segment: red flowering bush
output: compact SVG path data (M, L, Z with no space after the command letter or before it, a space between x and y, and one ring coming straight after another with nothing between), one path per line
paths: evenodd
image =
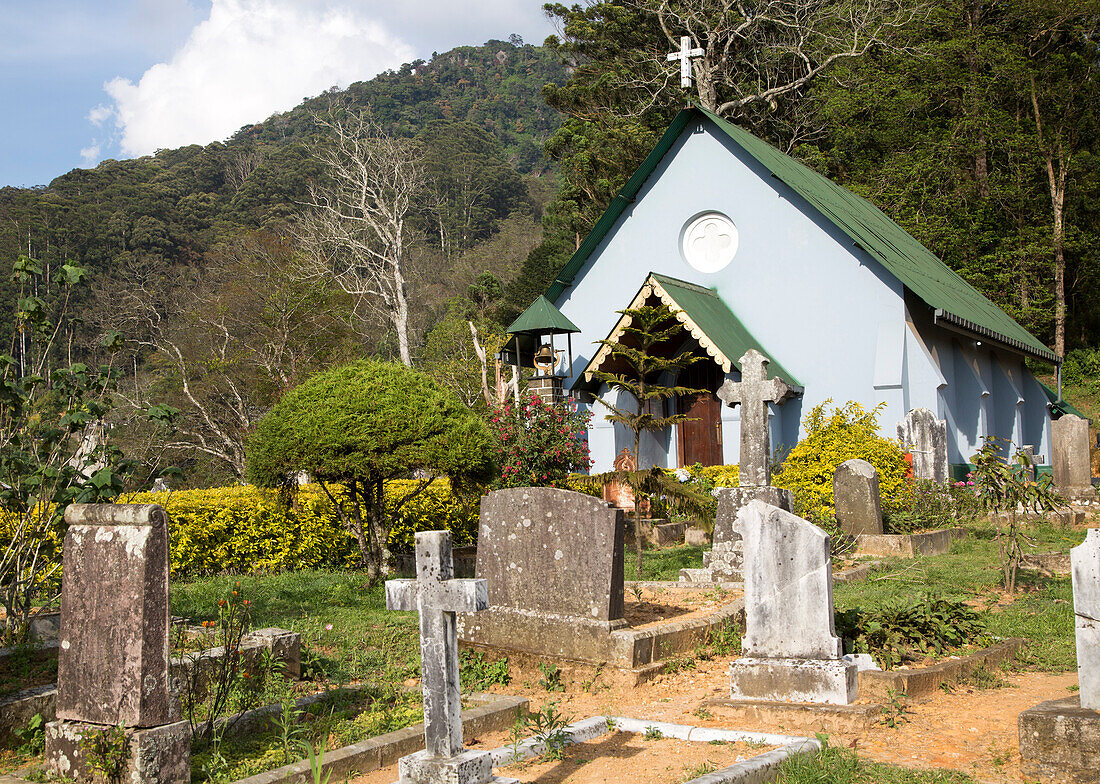
M489 424L496 437L498 463L501 467L500 487L537 486L565 487L570 472L586 471L591 464L585 430L592 413L580 413L572 403L549 405L533 394L518 402L509 402L489 413Z

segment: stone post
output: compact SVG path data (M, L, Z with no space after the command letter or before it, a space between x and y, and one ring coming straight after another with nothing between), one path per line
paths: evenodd
M126 752L120 779L133 784L188 784L190 780L190 724L179 720L179 706L169 689L168 518L160 505L70 505L65 512L67 530L64 546L56 720L46 728L46 761L53 774L90 782L95 775L86 750L88 738L122 727Z
M1062 496L1068 500L1080 500L1097 501L1097 491L1091 484L1092 475L1089 442L1089 431L1088 420L1071 414L1067 414L1052 422L1052 465L1055 485Z
M1088 529L1085 541L1071 550L1071 560L1076 644L1081 708L1100 710L1100 528Z
M946 421L937 419L933 412L924 408L910 410L905 418L897 424L897 436L903 447L913 455L913 472L916 479L933 481L942 484L948 480L948 470Z

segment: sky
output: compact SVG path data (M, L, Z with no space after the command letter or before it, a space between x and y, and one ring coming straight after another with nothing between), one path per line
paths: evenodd
M0 15L5 33L0 49L0 186L42 186L71 169L93 167L104 159L137 157L161 149L225 139L245 124L259 122L333 86L343 87L409 61L462 45L477 45L517 33L528 43L541 43L553 30L541 10L543 0L0 0Z

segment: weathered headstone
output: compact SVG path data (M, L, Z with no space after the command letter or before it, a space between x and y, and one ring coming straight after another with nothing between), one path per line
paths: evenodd
M738 513L750 501L757 500L788 511L793 509L793 501L789 489L770 487L759 487L719 488L716 493L718 501L714 528L712 549L704 554L704 569L708 570L710 582L737 582L741 580L743 560L743 543L739 534L735 532L734 526Z
M488 581L489 611L459 617L459 637L464 643L536 654L591 660L604 656L610 631L627 626L623 616L623 512L593 497L572 491L552 488L514 488L494 491L482 499L476 575Z
M779 378L768 380L765 369L770 360L754 349L749 349L740 359L738 363L741 369L741 382L726 380L716 395L729 406L741 404L739 471L739 486L769 486L771 477L768 403L781 404L795 392L786 382Z
M1021 445L1017 450L1018 457L1022 457L1025 462L1026 467L1025 469L1027 481L1035 481L1037 474L1038 459L1035 453L1033 445Z
M416 580L392 580L386 582L387 608L391 610L418 611L422 662L421 675L424 710L425 749L399 759L399 783L404 784L477 784L506 781L493 776L492 756L486 751L468 751L463 749L458 650L455 620L457 612L476 612L488 607L486 580L454 579L450 531L428 531L415 534Z
M830 538L824 531L789 512L759 501L751 501L741 509L734 527L744 541L745 633L742 642L743 656L730 665L731 698L761 701L849 704L856 699L857 666L842 659L842 643L834 631Z
M1088 529L1085 541L1071 550L1071 560L1074 612L1076 620L1076 642L1081 708L1100 710L1100 528Z
M1092 475L1090 453L1088 420L1071 414L1066 414L1052 422L1052 465L1055 485L1062 496L1068 500L1097 500L1097 490L1091 485Z
M179 720L179 708L169 689L168 522L164 509L156 505L70 505L65 512L67 530L64 546L56 720L46 725L46 763L55 774L86 781L95 776L81 743L84 738L122 726L127 747L123 780L140 784L171 784L190 781L190 724Z
M834 472L833 485L836 518L841 530L850 535L873 534L878 535L883 533L883 525L878 473L873 464L861 459L852 459L841 464Z
M947 438L946 421L937 419L933 412L924 408L910 410L905 418L897 424L897 436L903 448L913 455L913 474L916 479L933 481L942 484L948 480Z

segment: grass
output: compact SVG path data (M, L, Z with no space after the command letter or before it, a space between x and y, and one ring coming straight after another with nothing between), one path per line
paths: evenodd
M910 769L862 760L852 750L827 746L817 755L798 755L787 759L780 768L776 784L976 784L975 780L968 775L955 771Z
M354 680L377 684L399 682L419 675L419 655L417 621L414 613L386 611L382 585L369 586L365 573L351 571L310 570L266 575L218 576L171 583L171 613L199 622L216 618L217 600L240 581L241 595L252 601L252 628L274 626L302 633L303 663L310 675L339 686Z
M358 693L322 712L307 715L293 728L295 759L304 755L303 742L316 746L322 739L335 748L413 724L423 718L419 691L401 688L405 680L419 675L419 638L415 613L386 611L383 586L369 586L365 573L314 570L266 575L218 576L171 584L171 611L196 623L217 618L217 600L240 581L241 596L252 601L252 628L277 626L303 634L303 676L314 680L312 691L331 689L355 681ZM231 781L286 764L286 738L274 729L213 745L196 745L192 757L192 781Z
M915 592L932 591L954 600L982 599L991 603L1000 596L1002 573L992 527L987 524L974 524L971 537L953 543L950 552L941 556L889 560L875 570L868 579L835 585L834 602L837 610L880 604L886 601L911 597ZM1015 601L989 615L989 633L999 637L1022 637L1031 644L1017 657L1021 664L1048 672L1065 672L1076 667L1071 583L1068 577L1044 577L1033 571L1022 570L1018 578L1019 588ZM1085 533L1043 523L1032 527L1029 532L1036 545L1035 552L1065 551L1083 540Z
M652 550L645 550L643 554L643 576L645 580L668 580L675 581L679 579L680 568L702 568L702 556L707 547L682 545L675 547ZM636 566L632 551L625 554L625 580L636 580Z

